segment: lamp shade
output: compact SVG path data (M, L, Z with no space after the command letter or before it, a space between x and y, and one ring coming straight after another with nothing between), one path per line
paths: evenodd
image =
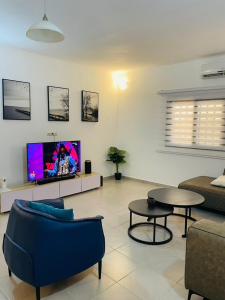
M53 23L49 22L47 17L45 14L41 22L38 23L33 25L27 30L26 35L29 38L33 40L42 42L51 43L60 42L64 40L64 36L62 31L55 25Z

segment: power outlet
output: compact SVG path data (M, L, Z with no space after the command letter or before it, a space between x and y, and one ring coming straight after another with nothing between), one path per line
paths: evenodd
M55 132L49 132L48 131L47 136L51 136L56 137L57 135L57 133Z

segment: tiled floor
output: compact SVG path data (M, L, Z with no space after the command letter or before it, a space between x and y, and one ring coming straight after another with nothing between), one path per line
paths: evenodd
M179 300L188 298L183 282L184 272L185 240L181 238L184 220L178 217L169 217L168 221L168 225L172 230L174 234L173 240L168 244L160 246L149 246L137 243L129 238L127 234L127 230L129 221L129 215L127 207L129 202L135 199L141 198L145 198L149 190L158 186L153 184L124 179L123 181L117 182L110 180L106 180L103 188L64 199L66 207L73 207L77 218L102 214L105 218L103 223L106 241L106 254L103 261L103 274L101 282L98 279L95 267L65 281L42 289L41 294L43 299L56 300L62 299L75 300L87 300L91 299L98 300L136 300L140 299L147 300ZM9 278L2 253L0 253L0 300L12 299L21 300L35 300L34 289L14 276ZM193 214L198 218L209 218L220 222L224 221L224 217L209 213L195 210ZM8 214L0 215L0 238L2 239L8 218ZM146 238L149 237L149 232L145 229L139 230L138 234ZM193 296L193 300L202 299L199 297ZM138 219L140 217L135 217L134 221Z

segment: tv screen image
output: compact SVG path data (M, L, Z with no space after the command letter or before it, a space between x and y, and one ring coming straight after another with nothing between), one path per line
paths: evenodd
M66 176L71 175L76 175L76 173L81 171L81 160L80 145L80 141L62 141L58 142L34 143L27 144L27 159L28 177L28 181L32 182L39 181L47 178L54 177Z

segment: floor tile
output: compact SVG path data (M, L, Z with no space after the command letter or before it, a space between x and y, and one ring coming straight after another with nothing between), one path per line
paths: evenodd
M113 280L118 281L127 275L134 270L137 266L137 265L126 256L119 252L115 250L114 250L104 257L103 262L103 273L112 278Z
M70 300L89 300L93 299L100 300L139 300L187 300L187 292L184 286L184 269L186 240L181 238L184 228L184 218L173 216L168 217L168 226L173 232L173 238L171 242L167 244L159 246L151 246L138 243L129 238L127 232L129 225L129 213L128 206L131 201L136 199L147 198L147 192L151 189L159 187L159 185L126 179L119 182L110 179L105 181L103 188L65 198L65 207L74 209L76 218L100 215L104 215L103 225L106 241L106 254L103 260L103 271L102 280L98 280L96 266L71 278L56 284L41 289L42 299L49 300L67 299ZM0 300L35 300L35 292L34 288L18 279L13 275L10 279L8 276L8 270L2 252L0 252ZM225 222L225 217L220 215L197 209L193 209L193 215L197 220L205 218L219 222ZM2 239L6 228L8 218L8 214L2 214L0 217L0 239ZM152 230L147 227L143 229L138 229L136 233L139 237L151 239ZM133 222L145 222L146 218L134 215ZM199 296L193 295L192 300L202 300ZM157 220L161 225L163 220Z
M125 288L118 284L115 284L115 285L108 289L103 293L94 298L96 300L133 300L140 300L140 298L139 298L133 294Z
M167 280L166 278L154 271L149 267L143 267L137 269L133 272L121 280L119 283L123 286L129 290L134 292L137 296L144 300L145 299L165 299L169 300L169 298L165 298L168 296L168 292L170 289L170 284ZM178 299L180 298L174 298L173 300Z
M115 282L115 281L111 279L111 278L104 274L102 274L102 277L100 281L97 276L97 275L92 272L88 274L82 274L78 275L79 279L75 277L74 281L71 281L69 286L66 289L67 292L73 300L88 300L103 292L116 283Z

